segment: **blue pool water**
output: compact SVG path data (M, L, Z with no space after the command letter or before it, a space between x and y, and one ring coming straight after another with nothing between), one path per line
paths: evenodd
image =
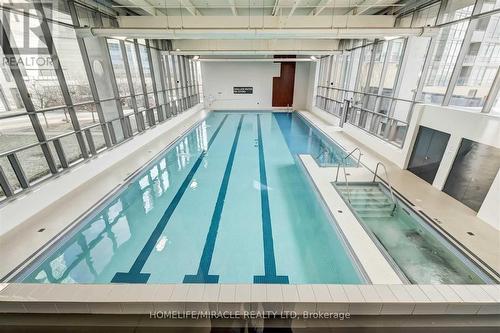
M362 278L334 223L326 212L314 189L304 174L297 157L298 153L316 155L320 164L335 164L343 154L340 148L330 142L297 115L277 113L258 113L214 112L146 167L112 198L92 213L60 242L34 262L18 279L27 282L54 283L101 283L120 282L145 283L363 283Z

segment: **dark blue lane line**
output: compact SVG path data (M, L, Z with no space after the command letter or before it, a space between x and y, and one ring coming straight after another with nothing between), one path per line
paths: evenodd
M275 283L288 284L289 280L288 276L276 276L276 264L275 260L273 238L268 191L267 186L267 179L264 154L261 125L260 115L257 115L258 139L259 163L260 180L261 208L262 225L263 235L264 263L265 275L261 276L254 276L254 283Z
M183 282L186 283L217 283L219 279L219 275L209 275L209 271L211 264L222 213L229 183L231 173L234 162L235 155L240 135L243 120L245 115L241 115L228 160L224 173L223 179L220 187L214 211L212 217L211 222L198 268L196 275L185 275Z
M129 272L117 272L111 282L118 283L146 283L150 277L150 273L141 273L141 271L168 223L172 215L202 162L206 154L228 117L227 114L222 120L210 139L207 146L207 149L202 152L194 164L161 218L141 251L132 266Z

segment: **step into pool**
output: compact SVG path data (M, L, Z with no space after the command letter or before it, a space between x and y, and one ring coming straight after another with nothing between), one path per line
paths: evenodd
M401 274L412 283L419 284L474 284L491 283L492 281L483 271L457 249L436 230L409 208L403 201L396 197L397 206L392 200L387 188L379 183L351 183L347 185L343 183L334 185L344 199L351 207L358 219L386 255L398 268Z
M318 163L335 164L345 153L333 142L327 140L298 115L266 112L211 112L206 118L146 166L115 195L98 207L52 247L40 255L29 267L16 277L16 281L47 283L335 283L350 284L365 283L363 276L336 226L303 171L297 156L304 153L319 156Z

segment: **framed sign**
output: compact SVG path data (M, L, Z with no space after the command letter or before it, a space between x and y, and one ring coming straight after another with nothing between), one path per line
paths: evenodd
M233 87L233 94L253 94L253 87Z

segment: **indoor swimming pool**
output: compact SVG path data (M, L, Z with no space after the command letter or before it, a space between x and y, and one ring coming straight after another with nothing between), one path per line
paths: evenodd
M400 274L411 283L420 284L475 284L492 283L492 279L487 276L483 271L457 249L436 230L423 220L404 203L395 196L396 206L392 200L387 188L379 183L350 183L349 185L343 184L334 185L351 207L358 219L386 253L388 258L399 268Z
M355 259L298 161L297 154L312 154L320 165L336 165L345 153L341 148L329 140L296 114L263 112L211 112L207 117L146 166L114 195L96 208L73 229L42 254L17 277L17 281L40 283L321 283L357 284L367 282Z

